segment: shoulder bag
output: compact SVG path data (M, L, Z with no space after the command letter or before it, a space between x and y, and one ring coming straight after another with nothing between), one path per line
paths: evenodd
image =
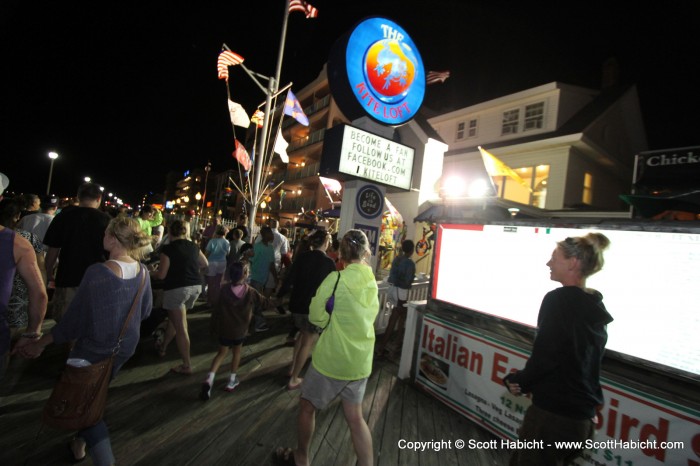
M140 286L125 322L122 327L120 335L110 357L96 363L82 367L66 365L43 410L42 417L44 423L52 428L77 431L95 425L102 419L106 407L107 393L115 357L118 352L127 327L142 294L146 275L141 266L141 272L142 278Z

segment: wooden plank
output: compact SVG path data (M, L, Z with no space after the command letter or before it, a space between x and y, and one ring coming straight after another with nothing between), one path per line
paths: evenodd
M389 396L389 400L387 406L386 419L382 433L381 446L379 450L377 464L380 466L399 465L399 455L398 442L402 436L401 428L402 426L403 405L407 384L397 380L394 383Z
M383 432L387 417L387 408L396 377L384 368L386 365L381 365L378 372L379 376L367 422L372 436L374 455L374 464L378 464L383 445Z

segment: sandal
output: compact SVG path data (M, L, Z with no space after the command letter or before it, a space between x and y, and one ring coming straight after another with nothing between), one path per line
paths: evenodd
M78 438L74 437L67 443L67 448L69 449L70 455L71 463L75 464L79 463L83 461L87 458L87 452L84 453L82 457L78 457L75 455L74 446L77 441L78 443Z
M286 390L290 391L299 390L303 382L303 379L300 379L300 382L293 384L291 382L287 384L286 389Z
M170 369L171 372L183 375L192 375L192 371L191 367L181 364Z
M273 454L273 461L275 465L282 466L297 466L294 458L294 449L288 448L278 447Z

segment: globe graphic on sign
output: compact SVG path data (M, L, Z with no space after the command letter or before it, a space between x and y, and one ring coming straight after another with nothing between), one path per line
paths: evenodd
M409 46L394 39L383 39L370 46L365 56L364 72L366 81L370 84L371 89L376 98L385 103L395 103L401 101L407 94L415 78L417 58Z

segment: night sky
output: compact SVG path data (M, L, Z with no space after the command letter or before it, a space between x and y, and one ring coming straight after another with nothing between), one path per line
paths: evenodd
M148 191L163 192L166 172L204 167L209 160L215 172L232 167L233 134L227 110L225 82L217 79L216 63L222 42L244 57L247 68L270 77L276 66L284 4L283 0L233 1L55 2L6 0L0 6L0 49L4 72L0 116L4 135L0 168L11 180L10 191L45 193L50 162L46 154L52 150L61 154L54 166L52 192L72 196L85 175L134 204ZM700 39L697 28L700 4L694 1L667 2L662 7L644 7L628 2L559 2L554 10L533 2L448 0L444 1L315 1L309 2L320 10L318 19L306 19L302 13L290 14L281 85L292 81L297 91L318 75L335 40L363 18L374 15L388 17L405 28L419 48L426 70L451 70L451 79L427 88L424 105L440 113L554 81L599 89L603 61L614 56L621 66L621 82L637 84L650 150L700 145L699 123ZM239 67L229 68L232 99L242 104L249 114L264 100L264 94Z

